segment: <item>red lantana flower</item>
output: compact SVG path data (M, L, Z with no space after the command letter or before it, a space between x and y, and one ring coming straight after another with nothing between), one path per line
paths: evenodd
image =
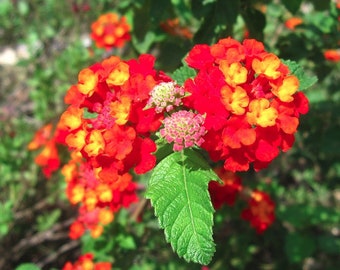
M241 217L245 220L249 221L252 227L256 229L257 233L262 233L274 222L275 218L275 212L274 214L275 205L274 203L267 193L260 191L255 191L252 192L250 200L248 202L248 208L244 209L241 214Z
M232 172L226 171L222 166L214 170L223 182L223 184L218 183L217 181L213 181L209 182L209 191L211 198L212 203L215 209L219 209L225 204L232 206L234 205L237 195L242 191L243 187L242 188L241 178Z
M186 61L190 67L195 68L198 72L195 77L186 80L184 88L191 94L182 101L186 106L197 111L206 117L204 125L207 131L203 138L204 142L201 147L208 151L213 161L224 160L224 168L231 172L248 170L251 163L257 171L264 168L279 154L279 150L287 151L292 145L294 141L294 134L299 123L299 115L308 112L308 101L302 92L297 92L299 88L299 81L280 60L276 55L266 52L262 43L252 39L245 39L242 44L231 38L226 38L211 46L205 45L196 45L189 53Z
M339 62L340 60L340 50L330 49L325 51L324 52L324 56L326 60L333 62Z
M81 255L76 262L73 263L69 262L65 262L67 263L63 266L62 270L111 270L113 265L109 262L94 262L94 255L91 253L86 253L82 255Z
M123 47L127 41L131 39L129 32L131 28L127 22L126 17L120 17L114 13L109 13L100 16L96 21L92 23L91 28L92 32L91 33L91 37L95 42L96 46L99 48L105 48L107 51L115 47Z
M123 207L127 207L138 200L136 193L136 183L132 180L131 170L138 174L143 174L153 169L156 163L156 158L153 154L156 150L156 144L150 137L152 133L160 129L163 114L156 112L155 108L147 108L151 92L156 85L169 82L170 78L154 69L154 57L150 55L141 55L138 60L124 61L117 57L113 56L80 71L77 84L70 87L64 101L70 105L61 116L57 127L66 133L65 143L73 152L71 160L63 167L62 172L67 183L66 193L71 204L79 205L79 216L71 227L71 237L77 238L88 229L93 237L97 237L103 232L103 225L113 220L113 215ZM103 211L108 211L105 220L103 220ZM111 212L112 218L108 217Z
M178 18L173 18L175 19L169 19L165 21L161 22L161 24L160 25L163 30L171 35L180 37L184 39L191 39L193 38L193 34L191 30L187 27L180 25L180 22Z
M42 171L45 177L48 179L51 177L52 173L59 169L60 165L60 161L58 149L58 145L63 144L65 133L64 135L63 131L53 127L51 123L45 125L37 131L34 137L31 142L27 146L28 150L36 150L42 148L40 152L35 158L35 163L42 168Z

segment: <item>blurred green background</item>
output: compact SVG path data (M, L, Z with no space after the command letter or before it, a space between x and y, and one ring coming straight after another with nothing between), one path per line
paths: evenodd
M293 149L287 153L282 154L266 169L259 173L249 172L241 174L244 185L263 190L271 194L277 205L276 211L277 221L262 235L258 235L239 216L244 203L240 202L233 207L226 207L215 214L214 236L217 246L217 251L209 269L340 269L340 62L327 60L324 55L326 50L340 48L339 20L340 12L335 1L275 0L271 1L239 0L232 1L214 0L191 1L185 0L124 0L120 1L98 0L43 0L0 0L0 251L0 269L14 269L24 263L33 263L27 269L61 269L67 260L74 261L82 252L92 252L98 261L112 261L114 269L201 269L198 265L188 264L173 254L170 246L165 243L163 232L159 230L151 208L146 206L142 222L138 223L132 221L127 211L121 211L114 222L106 228L104 235L95 240L86 235L79 241L68 239L68 229L78 209L70 206L65 197L63 179L59 171L47 181L34 161L37 152L27 151L27 145L41 126L47 123L56 123L64 108L63 97L70 85L75 83L80 70L114 53L125 59L136 57L141 53L151 53L157 57L156 67L170 73L180 66L183 58L195 43L212 44L222 37L231 36L239 40L245 37L255 38L264 42L267 50L278 55L282 58L297 61L309 76L318 76L318 82L305 92L310 102L310 112L301 118L301 122ZM106 52L94 47L89 37L91 24L100 14L111 11L125 15L132 26L132 40L126 47ZM180 27L170 35L160 26L163 21L179 17L179 23L193 34L192 40L182 36ZM293 17L301 18L303 22L292 30L284 24Z

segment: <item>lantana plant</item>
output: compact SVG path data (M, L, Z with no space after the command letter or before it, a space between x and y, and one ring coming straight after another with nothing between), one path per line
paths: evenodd
M104 226L112 221L116 212L138 201L136 190L140 176L152 172L144 196L150 200L166 239L178 255L186 260L205 265L209 264L215 251L213 236L213 215L223 204L232 205L239 195L247 200L249 206L241 214L242 218L249 221L259 234L263 232L274 222L274 202L265 192L244 187L236 172L252 170L258 171L265 168L282 152L286 152L292 147L299 123L300 115L308 113L308 101L302 91L312 85L315 80L306 76L296 62L280 60L275 54L267 52L262 43L253 39L245 39L242 43L228 36L212 45L201 44L194 46L185 59L185 64L171 75L154 69L156 58L149 54L141 54L138 59L123 60L114 55L80 71L77 84L71 86L65 97L65 103L69 105L60 118L57 129L64 139L64 143L72 153L70 161L61 169L67 184L66 193L71 204L79 204L79 216L71 226L70 237L74 239L79 238L86 230L90 230L92 236L97 237L102 233Z

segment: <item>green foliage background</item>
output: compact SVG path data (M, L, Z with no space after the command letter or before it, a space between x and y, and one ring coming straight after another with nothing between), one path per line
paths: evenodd
M122 211L99 239L94 240L87 236L78 241L68 241L68 227L76 212L65 199L63 178L57 172L48 182L34 163L35 153L28 152L26 148L36 129L51 121L56 122L64 108L63 97L69 86L76 82L78 71L110 54L116 54L125 59L136 57L141 53L153 53L157 58L156 67L170 73L181 66L182 59L195 43L211 44L229 35L242 41L247 29L250 37L261 40L268 50L285 59L296 61L308 76L317 76L319 82L305 91L310 101L310 112L301 118L301 123L294 148L276 159L269 168L258 173L250 172L241 174L244 184L270 193L277 206L276 212L277 220L263 235L257 235L250 225L238 217L245 202L237 202L234 207L225 207L214 214L214 239L216 243L216 252L209 269L339 269L340 237L340 115L340 64L326 61L323 55L324 50L339 48L339 11L333 1L265 0L202 0L198 1L180 0L97 0L42 1L2 0L0 4L0 49L25 45L30 56L14 65L1 65L0 110L0 253L0 269L14 269L24 263L34 263L17 269L60 269L66 260L75 260L81 252L93 252L97 261L112 261L115 269L200 269L199 265L187 263L172 252L170 245L166 243L150 205L146 203L141 222L134 222L129 211ZM89 45L94 54L89 54L86 42L91 23L101 14L110 11L114 11L126 16L132 27L132 41L123 49L104 52ZM159 24L167 19L176 17L195 34L192 40L170 35L162 30ZM284 22L294 15L304 20L294 31L285 27ZM146 184L149 179L146 175L142 182ZM88 11L83 10L85 4L90 6Z

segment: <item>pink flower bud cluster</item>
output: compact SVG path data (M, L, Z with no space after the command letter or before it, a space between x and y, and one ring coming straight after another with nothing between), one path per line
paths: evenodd
M173 151L180 151L185 148L191 147L195 145L200 146L204 141L203 137L207 131L203 125L205 118L200 114L196 114L190 111L181 110L164 119L164 128L160 130L160 134L170 143L174 142Z
M151 96L147 104L147 107L155 107L155 112L160 113L164 111L164 109L168 112L172 110L173 110L174 106L178 106L181 105L181 99L184 97L185 93L184 88L176 85L175 82L162 82L160 83L154 87L150 94Z

